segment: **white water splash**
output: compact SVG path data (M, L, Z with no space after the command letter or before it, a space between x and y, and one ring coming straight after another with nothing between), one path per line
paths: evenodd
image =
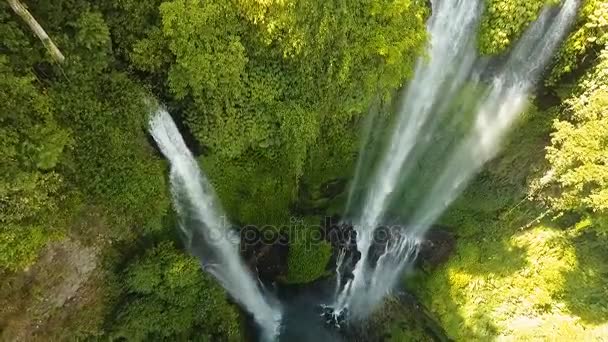
M239 237L231 231L231 227L222 220L224 216L216 200L212 187L200 169L196 160L187 147L173 120L166 110L158 109L151 118L149 124L151 133L162 152L171 163L170 179L174 205L177 212L183 220L188 221L181 227L188 239L189 249L201 259L204 269L212 274L238 303L251 314L262 329L262 335L265 340L272 340L278 335L281 318L281 311L276 301L261 289L258 283L242 262L238 250Z
M465 187L467 183L486 162L495 156L505 135L525 106L528 93L550 59L553 52L567 31L576 13L578 0L565 0L557 14L553 8L545 8L537 19L523 35L500 70L495 75L486 94L476 100L474 121L471 131L445 152L445 166L429 191L414 196L420 196L415 213L408 223L408 230L391 243L372 269L367 260L375 228L379 226L398 186L410 173L416 160L416 153L424 152L430 144L442 112L453 103L459 89L466 83L480 84L479 75L484 71L473 41L481 12L478 0L443 0L433 2L433 13L428 25L428 31L431 36L429 44L429 62L424 57L418 61L414 78L403 95L404 99L387 150L377 169L362 209L362 215L354 222L358 233L357 246L363 255L353 271L355 278L347 284L337 297L335 305L337 311L347 307L352 318L363 318L373 311L395 284L404 268L415 258L419 241L432 224Z

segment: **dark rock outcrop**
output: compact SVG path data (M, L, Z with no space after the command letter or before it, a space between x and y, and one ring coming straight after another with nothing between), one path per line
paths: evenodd
M448 231L443 227L439 226L435 226L425 234L425 238L420 245L416 265L420 267L425 266L432 268L434 268L446 262L453 253L454 253L456 245L456 238L454 234Z
M260 231L257 227L251 226L246 226L241 229L240 233L241 241L240 245L241 255L250 269L265 283L270 284L274 282L279 278L287 275L287 263L289 251L289 239L287 234L283 232L269 231Z
M341 274L342 278L341 282L344 283L349 279L353 278L352 271L357 263L361 258L361 254L356 245L357 233L351 223L341 221L338 216L326 217L322 225L322 231L324 239L332 245L332 255L328 264L333 269L335 269L340 258L342 258Z
M339 216L325 217L322 226L322 232L325 239L331 244L333 249L332 258L329 263L330 267L335 267L340 254L344 252L343 275L346 279L352 276L352 270L361 258L361 254L356 247L357 234L351 222L342 221ZM433 268L446 262L455 250L456 238L454 234L450 232L448 227L434 225L424 236L423 240L418 247L416 266ZM374 233L367 260L372 268L376 266L378 260L390 244L401 238L403 234L407 234L407 228L401 225L388 225L377 227Z

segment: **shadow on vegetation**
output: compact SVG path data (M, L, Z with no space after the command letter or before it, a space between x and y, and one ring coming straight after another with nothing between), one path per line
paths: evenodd
M422 300L439 318L449 336L458 339L481 339L496 335L500 332L491 313L503 302L493 302L491 298L485 297L483 291L504 291L495 283L518 272L527 266L527 251L520 247L509 245L507 235L503 233L486 213L470 211L453 211L454 216L449 224L454 226L454 221L458 222L456 233L463 227L466 236L458 241L457 254L445 265L433 271L426 270L426 275L416 276L408 282L413 284ZM467 218L477 218L477 224L482 226L476 233L472 233L466 226L472 224Z
M408 281L422 300L439 318L449 336L458 340L487 339L513 334L504 330L516 329L507 323L520 316L520 310L546 310L545 304L553 304L543 297L540 301L544 305L538 306L529 299L535 295L535 289L545 286L537 281L544 281L536 272L543 272L536 263L535 248L544 252L543 235L527 234L528 225L540 216L542 210L527 202L528 180L535 173L542 169L544 150L551 127L547 116L554 116L556 112L540 112L532 106L523 117L520 127L513 132L502 155L490 162L440 220L441 224L453 227L458 238L456 255L445 265L427 274L418 274ZM543 222L541 232L552 238L554 230L549 223ZM552 293L550 288L542 293Z
M578 231L572 225L578 221L567 222L563 225L551 220L537 220L541 213L540 209L529 203L519 204L512 200L503 203L498 211L491 202L491 196L483 201L471 201L478 193L497 194L504 190L484 186L485 181L482 175L442 219L442 223L457 228L455 233L459 235L457 254L444 266L426 275L419 275L420 280L414 284L422 300L440 319L450 337L462 340L494 338L500 336L537 339L572 338L576 336L594 336L593 326L608 322L608 300L605 295L608 291L608 253L605 248L608 239L597 235L587 227L585 231ZM559 320L563 320L560 329L549 329ZM513 199L518 198L515 191L508 195Z
M577 264L575 268L566 273L565 278L564 290L562 299L566 304L568 309L586 323L593 324L599 324L608 322L608 298L606 295L608 292L608 251L606 247L608 244L608 238L605 236L599 236L592 232L585 232L571 239L576 251Z

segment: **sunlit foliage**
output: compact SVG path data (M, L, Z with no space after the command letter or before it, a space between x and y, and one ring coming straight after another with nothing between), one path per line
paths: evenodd
M350 129L349 120L364 113L379 94L385 99L410 76L414 60L420 52L425 38L424 29L425 8L415 1L340 1L329 3L322 1L300 2L206 1L175 0L160 5L161 27L135 45L133 59L142 70L163 73L162 69L168 68L167 83L175 98L184 108L185 116L194 135L209 151L207 170L228 212L242 221L250 223L280 223L288 218L289 206L297 194L299 183L307 163L325 163L330 155L311 160L309 156L319 144L331 146L337 139L349 144L352 140L334 126ZM243 203L260 203L269 214L259 214L259 210L238 209ZM343 172L352 160L348 157L342 165ZM347 157L356 149L356 145L349 145Z
M34 260L35 252L54 231L65 231L70 224L69 219L87 206L103 210L112 221L113 232L101 237L106 240L133 238L142 227L160 228L160 219L168 206L167 192L163 178L164 168L159 160L154 157L145 136L148 111L143 102L146 93L123 73L107 70L113 62L110 32L100 12L95 11L86 3L78 2L51 7L42 0L32 11L50 32L62 28L54 37L68 58L63 66L50 65L43 49L28 30L3 11L1 17L4 56L0 56L2 109L2 177L7 177L8 185L2 186L3 230L13 229L2 240L12 261L5 264L25 265L18 260Z
M603 246L606 240L588 232L581 225L560 227L557 222L547 219L541 220L544 210L526 199L528 178L543 167L543 149L552 126L543 115L552 114L547 112L535 112L514 135L512 141L500 157L494 160L441 219L441 223L454 227L454 232L459 236L456 253L447 264L428 274L420 274L409 282L427 306L436 314L450 337L456 340L491 340L495 339L520 340L599 340L608 333L608 303L602 294L606 291L607 273Z
M578 94L566 101L567 109L567 115L554 123L555 131L552 135L551 145L547 149L547 159L551 165L546 182L557 187L557 192L550 196L551 207L559 211L576 211L580 213L590 213L600 218L605 217L608 213L608 47L601 54L598 65L592 69L580 84L580 89ZM608 232L608 222L599 218L596 222L596 228L604 232Z
M557 62L548 80L548 84L555 85L562 76L578 70L583 65L592 63L595 58L608 42L608 2L604 0L587 0L582 3L575 27L566 40L557 55Z
M559 2L559 0L485 0L485 10L482 19L479 34L479 49L482 53L489 54L497 54L502 53L515 41L520 37L528 25L536 19L545 4Z
M416 0L205 0L135 1L23 0L66 57L65 64L55 64L43 46L3 0L0 4L0 275L28 280L41 250L54 239L80 240L64 248L95 248L96 277L86 278L86 286L77 290L70 311L57 311L78 319L59 321L55 335L90 339L239 341L239 314L213 279L203 273L198 263L169 243L167 167L146 136L148 110L145 99L155 96L192 131L203 171L207 172L231 220L245 224L285 224L306 191L313 210L325 210L330 204L322 186L350 178L359 145L358 131L369 108L390 106L392 95L408 81L426 40L425 21L429 14L428 2ZM607 336L605 238L590 231L606 232L608 172L606 165L608 89L606 43L606 0L585 0L576 25L560 51L548 84L557 88L564 79L591 69L564 106L550 139L551 121L558 109L528 112L528 127L511 136L515 144L485 170L443 219L459 233L457 256L416 286L419 294L440 319L452 337L466 339L494 338L588 340ZM486 54L506 53L549 0L487 0L479 34L479 50ZM328 274L326 266L333 250L318 238L316 227L302 229L300 239L291 237L286 283L309 282ZM526 195L530 173L543 169L545 145L551 170L541 196L554 213L576 213L575 227L559 228L554 221L532 222L541 212L537 204L518 204ZM31 292L14 291L15 303L28 303L51 296L50 286L20 286ZM59 259L46 260L46 278L62 284ZM91 310L77 310L90 302ZM397 339L406 335L391 331Z
M595 340L608 333L608 303L601 295L604 289L606 267L597 253L602 254L600 244L592 244L592 237L587 237L575 239L563 230L539 225L522 232L514 232L499 223L491 239L482 239L482 246L469 239L458 248L458 255L448 265L429 277L425 283L422 295L438 316L450 336L458 340L494 338L512 338L518 340Z

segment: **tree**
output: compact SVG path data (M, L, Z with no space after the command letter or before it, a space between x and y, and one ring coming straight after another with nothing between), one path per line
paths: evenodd
M58 209L59 201L58 194L63 185L63 178L57 171L58 163L71 139L69 130L62 128L57 122L49 97L40 93L34 84L34 76L29 73L20 76L7 62L7 58L0 56L0 120L0 249L0 265L12 271L19 270L33 262L38 252L52 235L50 231L54 220L54 212Z
M555 121L554 126L555 131L552 135L551 144L547 149L547 159L552 167L544 180L549 184L555 186L548 199L552 209L559 211L573 211L585 214L590 214L598 219L596 226L598 230L608 234L608 223L604 220L608 212L608 76L608 45L600 55L599 62L587 75L580 84L578 94L566 101L567 109L566 117Z
M479 43L479 50L485 54L499 54L505 52L510 45L520 37L530 23L535 21L543 7L548 3L555 4L561 0L485 0L486 7L482 19L478 37Z
M134 44L132 59L140 69L161 76L168 69L166 81L172 93L171 100L180 109L194 135L208 153L202 162L229 214L242 222L257 224L281 223L287 220L290 204L295 200L304 170L312 165L324 163L329 156L324 153L311 156L322 144L329 144L321 150L330 151L332 142L346 142L344 163L333 169L346 173L358 145L347 137L357 131L354 123L377 98L387 101L393 93L410 75L425 38L424 21L427 11L418 1L299 1L286 3L245 0L221 1L173 0L160 5L161 24L159 30L150 30L147 37ZM325 134L337 135L331 140ZM337 128L322 128L336 124Z
M608 3L604 0L588 0L583 2L574 28L562 46L556 57L556 62L547 81L548 85L556 85L559 80L564 76L581 69L581 67L591 65L594 58L598 56L608 41Z
M154 339L199 339L213 341L239 341L238 314L236 308L229 304L223 291L210 276L203 274L199 264L195 259L180 252L169 242L162 242L132 262L125 271L125 285L129 300L122 305L115 322L113 336L138 341Z

